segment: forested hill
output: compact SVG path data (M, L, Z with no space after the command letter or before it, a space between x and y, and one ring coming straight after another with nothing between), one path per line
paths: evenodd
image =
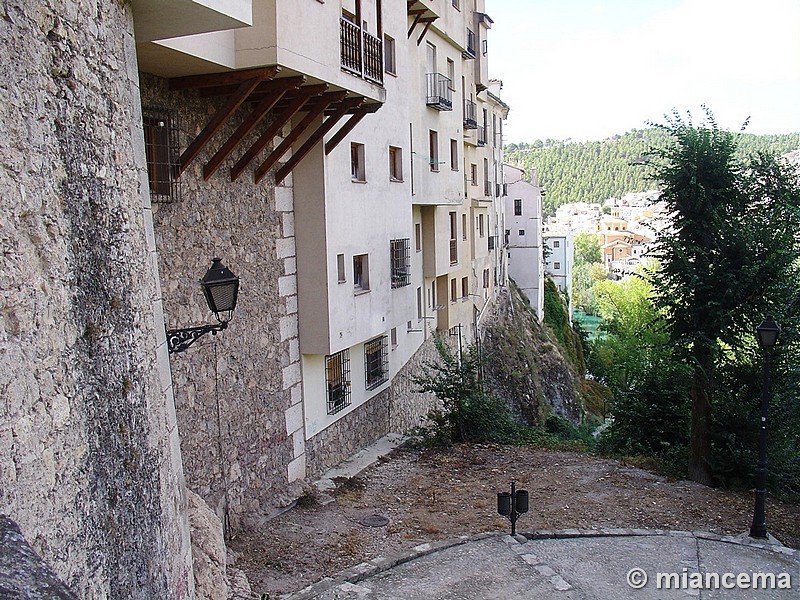
M544 214L551 214L562 204L580 201L601 202L612 197L619 197L627 193L645 191L656 187L652 181L648 181L646 170L641 165L644 156L650 148L663 146L667 141L667 133L657 128L636 130L601 141L579 143L570 141L538 140L532 143L510 144L505 147L505 159L507 163L520 166L530 174L532 167L538 170L540 183L546 191L543 201ZM737 133L739 152L747 156L758 151L767 151L781 154L800 149L800 134L760 135Z

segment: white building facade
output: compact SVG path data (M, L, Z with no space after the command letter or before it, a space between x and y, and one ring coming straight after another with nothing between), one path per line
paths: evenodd
M526 296L539 319L543 320L544 266L542 239L542 192L536 172L532 173L529 181L524 170L510 165L505 165L506 186L505 209L508 262L509 275Z

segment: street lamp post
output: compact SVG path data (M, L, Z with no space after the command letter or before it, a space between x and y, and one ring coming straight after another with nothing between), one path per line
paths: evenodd
M759 538L767 538L767 531L765 513L766 484L767 476L767 423L770 380L771 354L780 332L779 326L770 314L758 327L757 331L759 342L764 350L764 358L763 381L761 397L761 420L759 433L758 454L758 461L755 473L755 482L756 486L754 515L750 531L750 537Z

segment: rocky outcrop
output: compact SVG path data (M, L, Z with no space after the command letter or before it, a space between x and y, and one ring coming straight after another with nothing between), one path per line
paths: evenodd
M581 378L547 327L540 323L526 298L512 281L508 292L502 296L482 333L482 351L485 361L486 384L490 392L508 401L518 418L531 425L541 425L547 417L554 414L565 418L578 425L582 417L580 386Z
M5 515L0 515L0 598L12 600L16 599L35 600L77 600L77 596L73 594L51 569L31 547L25 539L16 523Z

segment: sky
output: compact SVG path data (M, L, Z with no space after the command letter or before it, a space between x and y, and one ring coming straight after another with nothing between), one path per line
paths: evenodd
M754 134L800 132L800 0L486 0L486 11L494 21L488 40L490 77L504 81L500 97L512 107L504 131L504 142L532 142L538 139L598 140L648 126L648 122L665 123L665 116L675 110L685 116L689 111L695 123L703 122L702 104L710 109L721 128L737 132L749 117L746 131Z

